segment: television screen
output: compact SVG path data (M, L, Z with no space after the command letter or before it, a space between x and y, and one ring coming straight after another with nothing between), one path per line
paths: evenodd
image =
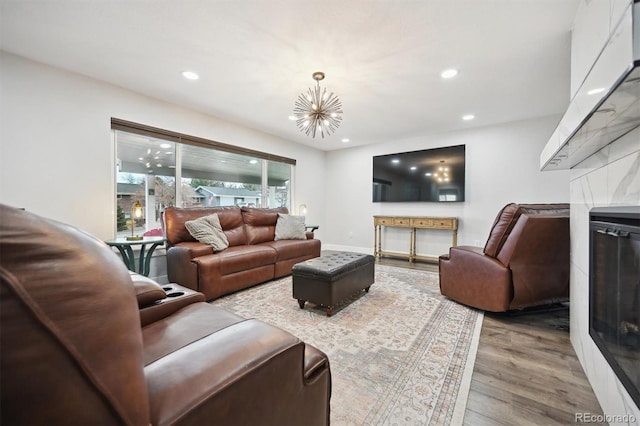
M460 202L465 200L465 145L455 146L377 156L373 156L373 183L372 202Z

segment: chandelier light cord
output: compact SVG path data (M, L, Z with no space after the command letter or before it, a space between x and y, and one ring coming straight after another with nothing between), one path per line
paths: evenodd
M315 138L317 132L323 137L331 134L340 126L342 119L341 114L343 114L341 100L332 92L327 94L327 90L320 87L320 80L323 80L325 76L323 72L316 72L311 75L316 82L316 87L308 89L306 93L300 94L295 104L293 112L297 126L308 136Z

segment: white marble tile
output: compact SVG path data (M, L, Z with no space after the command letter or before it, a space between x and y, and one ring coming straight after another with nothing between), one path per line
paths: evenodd
M640 127L613 142L573 167L570 173L570 179L574 180L581 177L624 157L640 150Z
M589 268L589 256L588 252L589 240L589 211L590 205L572 200L571 205L571 216L570 220L571 238L571 260L574 265L581 270L584 274L588 274Z
M589 212L591 208L615 205L640 205L640 145L637 141L640 136L640 129L639 129L604 148L583 162L580 167L572 171L570 178L571 220L571 295L570 310L571 342L599 401L606 415L634 416L635 420L628 423L617 423L612 421L611 424L623 424L640 425L640 412L589 335Z
M607 166L608 175L607 182L607 193L609 197L608 205L640 205L640 150L625 156Z
M609 164L627 155L640 151L640 127L620 138L608 146L609 150Z
M570 178L571 180L576 179L593 172L596 170L606 166L609 161L609 152L611 148L611 145L608 145L589 157L584 160L575 166L571 169Z

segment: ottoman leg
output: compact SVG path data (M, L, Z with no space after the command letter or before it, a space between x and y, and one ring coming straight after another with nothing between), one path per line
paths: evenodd
M300 309L304 309L304 308L306 301L301 299L297 299L300 307Z
M370 287L371 286L367 286L365 289L365 290L368 294Z
M327 317L328 317L332 316L334 312L333 307L328 307L326 311Z

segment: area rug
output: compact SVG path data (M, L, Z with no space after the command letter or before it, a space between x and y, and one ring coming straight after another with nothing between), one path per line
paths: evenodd
M325 352L329 357L332 374L331 421L333 425L451 425L462 424L483 316L481 312L470 309L449 300L439 293L437 273L376 265L375 282L368 293L363 293L337 309L332 317L327 317L324 309L308 303L302 311L296 300L292 298L292 280L288 277L265 284L216 300L212 303L247 318L257 318L288 331Z

